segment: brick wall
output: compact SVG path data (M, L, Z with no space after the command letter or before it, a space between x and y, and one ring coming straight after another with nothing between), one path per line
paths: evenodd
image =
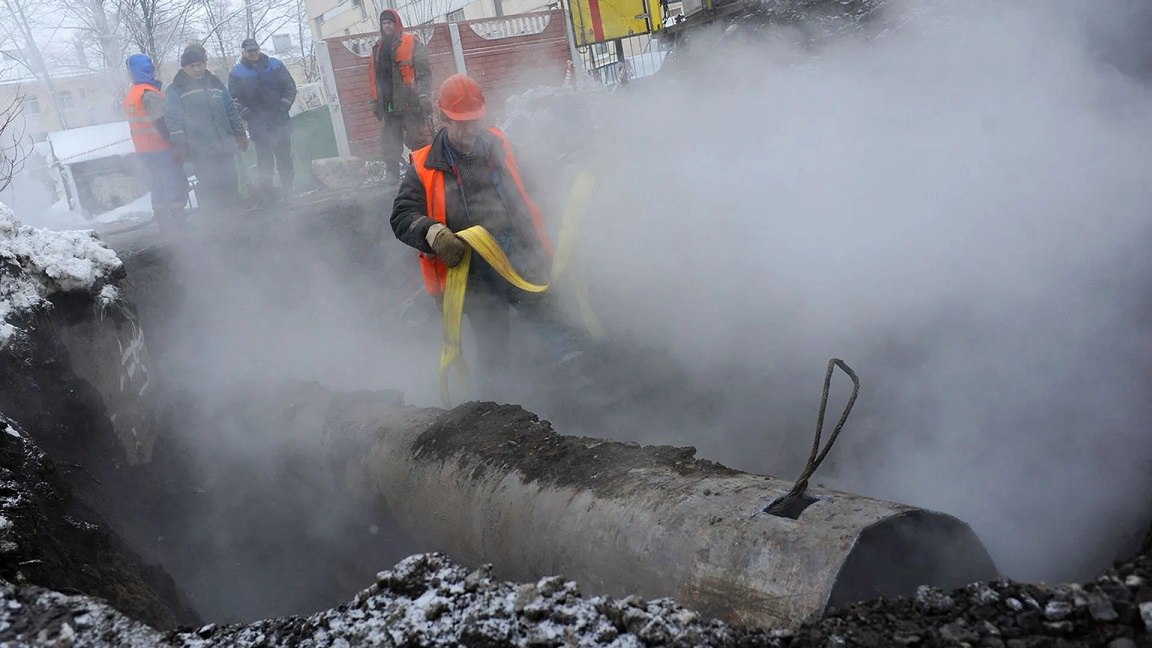
M492 119L498 121L507 97L537 85L561 85L570 56L562 12L541 12L499 18L458 22L459 42L468 74L479 81L484 89ZM371 111L368 76L370 48L376 34L360 34L326 39L325 45L329 53L340 105L340 110L351 154L371 159L379 157L379 125ZM432 86L435 90L445 78L457 72L456 59L450 29L446 22L411 30L426 39L432 73Z

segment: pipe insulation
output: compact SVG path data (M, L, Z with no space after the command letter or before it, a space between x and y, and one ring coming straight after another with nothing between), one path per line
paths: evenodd
M400 527L427 550L443 551L457 561L474 566L491 562L498 577L524 582L555 574L577 581L585 594L674 598L679 603L729 622L761 627L792 626L818 617L827 609L881 596L912 595L918 585L952 587L997 576L995 566L979 539L965 523L951 516L910 506L814 487L807 490L812 502L792 519L764 513L766 506L789 491L791 482L738 471L694 457L694 448L648 446L557 434L549 423L516 406L471 402L449 411L343 399L339 407L326 407L325 439L344 450L334 454L347 484L363 496L381 498L393 512Z

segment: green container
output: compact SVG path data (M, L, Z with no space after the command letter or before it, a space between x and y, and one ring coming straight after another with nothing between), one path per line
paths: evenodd
M312 160L338 155L335 137L332 126L329 106L324 106L299 113L290 119L293 158L295 169L295 191L299 192L314 189L316 184L311 165ZM254 145L250 145L247 152L240 155L240 180L243 192L247 195L258 177L257 158Z

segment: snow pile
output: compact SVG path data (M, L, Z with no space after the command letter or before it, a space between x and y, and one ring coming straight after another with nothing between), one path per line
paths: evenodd
M124 617L102 602L84 596L68 596L28 585L15 586L0 580L0 646L8 640L19 645L96 645L214 647L266 647L486 645L587 646L638 647L642 646L765 645L768 636L705 620L665 599L647 602L635 597L619 600L600 597L583 599L573 583L554 577L523 585L493 580L486 569L471 571L456 565L441 554L421 554L407 558L390 571L379 573L376 584L358 594L350 603L306 617L277 618L246 625L207 625L197 629L173 631L164 636Z
M555 576L520 585L494 580L486 567L472 572L449 561L443 554L435 553L411 556L377 577L377 584L359 593L350 604L309 617L269 620L245 626L205 627L196 635L203 643L177 636L189 646L226 646L288 645L297 646L368 645L426 646L431 645L569 645L626 647L652 645L733 645L759 635L730 627L718 621L707 621L665 599L646 601L636 597L619 600L604 597L582 598L574 583Z
M32 585L16 585L0 579L0 645L47 646L126 646L137 647L165 645L160 634L146 625L130 619L99 599L80 595L68 595Z
M159 634L89 597L64 595L28 585L15 586L0 580L0 645L95 645L215 647L370 645L381 646L473 645L598 646L763 646L785 648L979 645L1015 648L1034 646L1108 646L1112 648L1152 647L1152 558L1145 553L1088 583L1049 586L1000 581L973 584L948 592L924 587L911 599L879 600L858 604L792 631L755 632L705 620L667 600L581 598L572 583L553 577L522 586L493 580L486 569L471 572L453 564L440 554L423 554L407 558L348 604L306 617L295 616L233 626L211 625Z
M84 292L95 294L122 274L123 266L116 253L107 247L90 230L54 231L24 226L18 221L10 208L0 202L0 284L0 350L22 334L20 320L35 310L49 308L48 297L57 292Z

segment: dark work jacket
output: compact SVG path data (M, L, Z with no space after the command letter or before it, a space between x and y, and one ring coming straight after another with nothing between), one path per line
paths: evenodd
M483 150L489 171L485 176L488 187L462 186L453 163L453 151L449 145L446 130L442 129L434 137L426 163L428 167L444 172L446 224L451 231L460 231L474 225L483 225L495 237L514 264L528 279L540 278L549 264L549 259L534 228L528 208L505 166L503 145L495 136L484 130L477 142L477 151ZM410 166L395 197L390 223L396 237L404 243L424 253L433 253L425 238L434 220L428 216L426 190L416 170ZM487 202L489 207L481 214L477 205L467 203L467 197L493 187L500 200Z
M260 140L262 135L287 123L289 119L289 111L296 97L297 89L294 79L280 60L261 53L259 60L252 62L242 58L234 67L229 75L228 90L239 106L254 140Z
M430 84L431 74L427 47L417 38L415 42L413 57L413 64L415 71L415 87L409 87L404 84L399 66L395 61L395 52L400 40L398 31L397 36L385 44L382 36L372 48L373 70L376 75L377 93L377 109L381 114L406 112L427 113L430 105L431 89ZM388 110L388 103L392 103L392 109Z
M180 69L166 92L166 104L165 117L173 148L186 150L193 156L232 154L237 151L236 136L245 132L243 122L228 90L216 76L206 71L202 78L196 81Z

